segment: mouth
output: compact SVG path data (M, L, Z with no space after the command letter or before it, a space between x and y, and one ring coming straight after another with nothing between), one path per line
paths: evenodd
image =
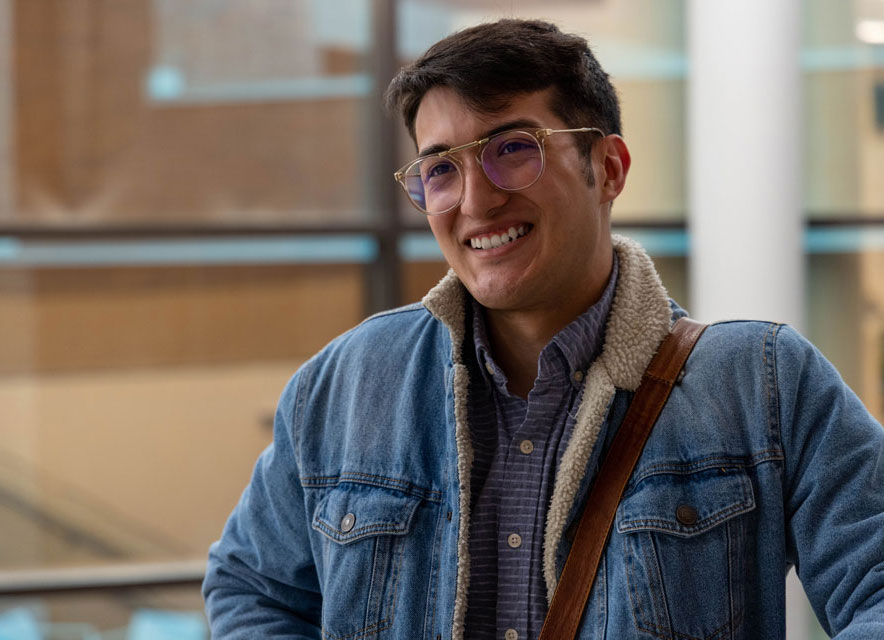
M494 232L486 233L470 237L465 243L475 250L482 250L495 249L513 242L517 242L522 238L530 234L533 229L534 225L527 223L523 223L518 225L503 229Z

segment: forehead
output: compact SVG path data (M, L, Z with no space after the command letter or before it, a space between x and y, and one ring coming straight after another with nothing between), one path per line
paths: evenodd
M415 139L419 149L437 145L451 147L483 137L490 131L510 121L530 121L540 127L562 128L563 124L553 113L550 107L551 89L514 96L504 109L491 113L476 111L455 91L447 87L433 87L422 99L415 118Z

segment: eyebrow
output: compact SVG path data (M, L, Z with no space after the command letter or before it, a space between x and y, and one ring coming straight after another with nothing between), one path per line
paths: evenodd
M485 131L478 139L486 138L508 130L521 128L534 129L543 128L540 124L531 119L521 118L502 123L489 130ZM440 144L434 144L419 150L418 157L422 157L442 152L452 148L450 145Z

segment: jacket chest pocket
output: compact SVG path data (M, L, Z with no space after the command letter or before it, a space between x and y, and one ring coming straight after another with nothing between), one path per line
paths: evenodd
M634 621L637 628L651 637L667 640L721 640L737 638L743 615L744 560L747 530L746 513L756 508L751 481L743 469L715 468L687 474L660 474L645 478L621 501L616 521L625 564L626 580Z
M323 534L321 582L323 594L322 617L323 637L332 640L351 640L376 636L392 626L395 615L400 573L404 552L404 540L421 499L399 491L355 483L342 483L329 491L316 506L312 523L313 529Z

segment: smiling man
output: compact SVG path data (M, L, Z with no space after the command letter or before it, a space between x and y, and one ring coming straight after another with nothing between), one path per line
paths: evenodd
M610 234L611 206L625 185L630 163L614 90L583 39L538 21L504 20L454 33L400 72L388 90L388 105L401 113L419 154L395 175L413 205L423 212L452 271L418 304L376 315L334 341L297 371L279 400L273 444L265 451L219 542L211 548L204 592L214 638L534 639L540 631L582 513L596 507L587 496L647 366L674 322L687 313L669 299L647 255L635 243ZM766 322L729 322L711 325L700 339L651 434L622 496L588 600L579 614L577 638L751 639L784 637L785 573L795 565L824 629L842 640L884 636L884 432L821 355L791 328Z

